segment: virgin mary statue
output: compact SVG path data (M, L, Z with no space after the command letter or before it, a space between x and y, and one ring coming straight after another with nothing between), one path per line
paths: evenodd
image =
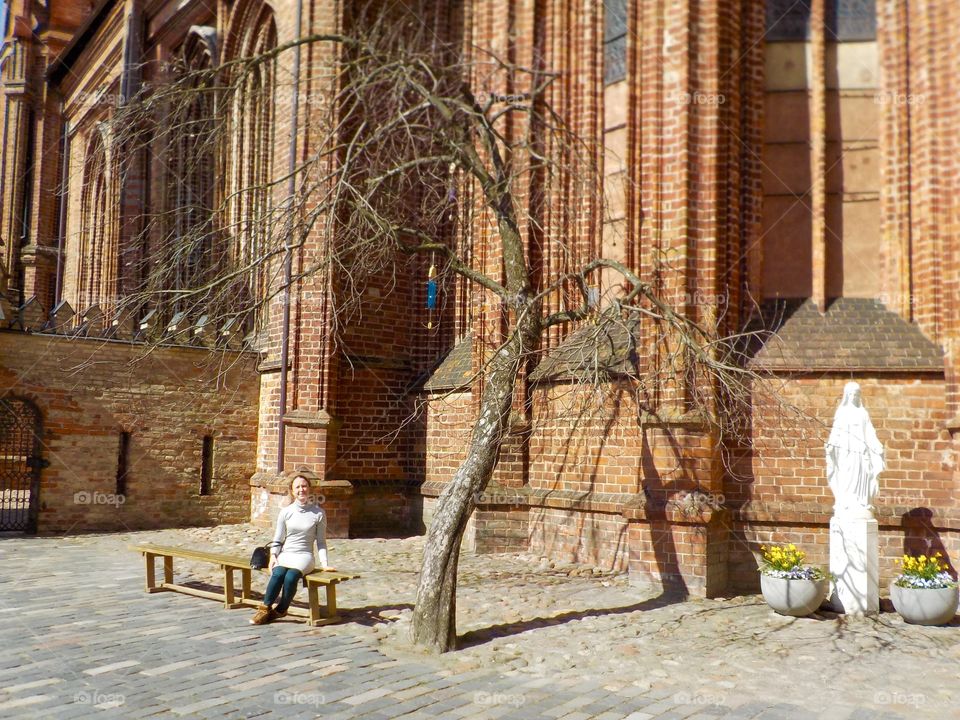
M825 447L828 482L835 498L834 512L836 516L872 518L874 509L872 504L879 491L877 477L884 468L883 448L879 441L867 410L862 406L860 386L855 382L845 384L843 397L836 411L830 435Z

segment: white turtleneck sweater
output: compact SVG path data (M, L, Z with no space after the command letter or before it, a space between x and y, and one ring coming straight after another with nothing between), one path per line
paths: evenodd
M315 544L319 555L320 567L328 567L327 550L325 540L326 521L324 511L316 504L301 505L296 501L281 510L278 516L272 551L277 557L278 564L284 567L295 569L306 575L316 567L313 549Z

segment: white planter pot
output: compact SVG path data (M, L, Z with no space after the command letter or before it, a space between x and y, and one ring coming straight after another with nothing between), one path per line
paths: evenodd
M829 587L829 579L818 580L790 579L777 578L761 573L761 588L764 599L773 610L779 614L799 617L808 615L817 610L826 597Z
M902 588L891 582L890 594L894 607L907 623L922 625L942 625L950 622L957 612L960 595L958 587L946 588Z

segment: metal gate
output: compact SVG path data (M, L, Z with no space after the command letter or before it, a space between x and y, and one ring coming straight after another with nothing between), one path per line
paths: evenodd
M13 397L0 398L0 531L18 530L36 533L39 507L39 491L40 471L46 465L41 456L42 418L37 408L29 400Z

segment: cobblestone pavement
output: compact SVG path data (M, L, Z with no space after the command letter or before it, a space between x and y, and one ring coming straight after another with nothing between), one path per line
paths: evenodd
M0 540L0 718L401 718L500 718L570 720L792 719L960 718L960 627L922 628L905 625L891 612L869 621L823 616L795 620L774 615L758 597L680 601L630 586L624 577L577 566L558 566L527 556L462 554L457 620L463 648L439 657L414 653L407 640L422 540L331 540L331 561L340 569L362 573L361 578L342 585L338 594L344 622L314 629L291 619L260 627L249 625L250 609L224 610L220 603L175 593L144 594L141 556L126 549L128 542L158 542L247 551L269 534L246 525L62 537L7 536ZM178 581L219 585L209 566L178 562Z

